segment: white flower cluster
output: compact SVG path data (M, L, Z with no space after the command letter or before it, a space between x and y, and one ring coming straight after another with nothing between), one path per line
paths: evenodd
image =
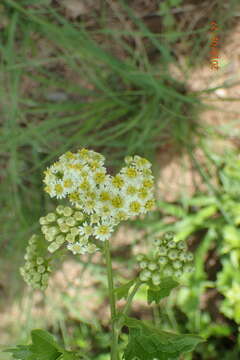
M159 238L155 239L156 249L152 256L148 256L141 254L138 255L137 258L138 263L141 270L139 276L139 277L142 282L146 282L150 281L156 286L160 284L162 278L167 277L172 277L178 279L185 273L193 272L194 268L192 264L193 258L193 254L187 251L187 247L185 241L174 242L174 233L168 231L163 238Z
M45 191L52 197L63 198L67 197L74 206L90 217L91 224L87 220L80 230L80 235L86 235L86 229L94 223L97 224L91 233L98 239L104 241L108 239L113 231L114 227L122 221L136 215L143 214L153 209L155 204L154 197L154 185L150 162L139 156L128 157L124 159L127 166L123 167L117 175L113 176L108 174L104 165L104 157L100 154L90 150L82 149L76 153L68 152L60 157L58 162L55 163L45 171L44 183L46 184Z
M24 258L26 261L23 267L20 268L20 272L24 279L28 284L34 288L38 288L42 290L46 290L48 283L49 275L51 271L51 268L49 264L49 259L46 258L44 250L44 246L42 247L43 242L41 236L34 235L30 238L26 252Z
M92 253L97 250L97 246L92 242L90 237L94 234L94 230L92 226L87 224L86 220L89 216L87 216L80 211L67 206L60 205L56 208L56 212L52 212L48 214L45 217L41 217L39 221L41 225L41 230L44 235L46 240L50 243L48 247L48 252L52 253L59 249L64 243L67 243L67 248L75 254L79 254ZM90 222L92 224L94 220L92 215L90 218Z

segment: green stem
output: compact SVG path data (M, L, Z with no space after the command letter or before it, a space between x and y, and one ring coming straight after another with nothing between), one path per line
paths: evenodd
M109 294L110 305L111 315L111 360L119 360L118 351L118 334L116 328L116 303L114 289L113 278L112 265L110 249L109 242L107 239L104 243L105 258L107 267L108 288Z
M138 278L133 289L129 296L128 295L127 301L122 311L121 316L118 321L117 326L118 331L119 333L123 325L124 321L124 316L126 316L127 315L129 311L134 297L138 290L141 285L141 283L139 279Z

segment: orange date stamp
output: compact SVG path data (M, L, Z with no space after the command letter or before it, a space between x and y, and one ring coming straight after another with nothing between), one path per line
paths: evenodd
M211 46L210 54L210 58L211 68L214 70L218 70L219 68L219 36L217 36L218 26L216 22L217 21L213 21L212 20L210 29L212 34L211 39L210 48Z

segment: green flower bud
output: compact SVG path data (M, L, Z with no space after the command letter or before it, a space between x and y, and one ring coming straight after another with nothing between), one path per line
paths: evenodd
M186 253L184 252L182 253L180 253L179 258L180 261L185 262L187 261L187 257L188 258Z
M86 245L88 242L88 238L84 236L80 237L79 238L79 243L82 245Z
M175 271L174 274L175 277L180 278L182 276L183 272L181 269L179 269Z
M156 263L152 262L148 264L148 269L152 271L156 269L157 269L157 267Z
M174 273L174 271L169 265L167 266L163 269L163 272L164 276L172 276Z
M184 265L183 271L186 273L192 273L194 271L194 267L191 265L188 264Z
M185 255L187 255L187 261L193 261L193 257L194 258L192 253L189 252Z
M59 215L63 214L64 208L64 206L63 205L59 205L58 207L57 205L56 211Z
M75 236L79 235L79 229L76 227L74 227L70 229L70 231L71 235L75 237Z
M71 234L67 234L66 237L66 241L69 243L74 243L75 241L75 236Z
M70 230L68 225L64 224L61 224L60 227L61 232L66 233L70 231L68 230Z
M97 249L97 246L94 244L88 244L87 249L90 254L94 253Z
M185 242L184 241L180 241L178 242L177 243L177 248L181 250L186 250L187 248L187 246Z
M83 221L85 217L84 214L79 211L76 211L73 216L75 220L79 221Z
M165 246L160 246L158 249L158 254L163 256L167 254L167 250Z
M41 280L42 284L47 284L49 279L49 276L46 272L44 275L43 273Z
M50 228L49 226L48 233L49 235L56 236L59 232L59 228L56 226L51 226Z
M163 237L165 241L166 240L169 241L173 239L175 235L175 233L171 231L167 232L166 232Z
M139 264L140 268L145 269L147 266L147 262L145 261L141 261Z
M160 256L158 260L158 263L161 265L165 265L168 261L166 257Z
M30 262L26 262L25 264L25 268L26 270L30 270L32 267L32 263Z
M64 207L63 214L64 216L68 217L72 215L73 211L70 207Z
M178 256L178 252L175 250L170 250L167 255L169 256L167 257L171 260L175 260Z
M58 245L62 245L64 243L65 239L64 235L58 235L55 240L55 241Z
M39 266L38 266L37 270L40 274L44 273L46 269L45 266L41 265Z
M55 238L55 236L50 234L47 234L46 233L45 238L48 242L52 242Z
M174 261L172 264L173 268L177 270L181 268L182 264L182 262L178 260Z
M41 230L43 234L47 234L48 232L49 226L47 225L45 225L41 227Z
M154 242L155 246L159 246L164 245L164 241L163 243L162 239L156 238L158 239L154 239Z
M69 226L71 227L75 225L76 223L75 219L71 217L67 217L65 223Z
M145 281L149 280L151 276L151 272L150 271L145 269L146 270L144 270L140 273L140 277L139 275L141 281Z
M41 278L41 274L37 273L36 272L33 276L33 280L34 282L38 282Z
M51 253L55 252L60 247L56 242L52 242L48 247L48 251Z
M35 235L31 235L33 236L31 237L28 244L31 245L38 243L37 242L38 237L34 234Z
M46 225L48 222L45 217L40 217L39 221L40 225Z
M46 219L49 223L54 222L56 219L56 214L54 213L49 213L48 215L47 213Z
M44 263L44 259L42 257L38 257L37 260L37 264L40 265Z
M61 224L65 224L65 218L63 217L61 217L57 219L57 223L60 227Z
M168 242L167 245L168 248L175 248L176 246L176 242L173 240L172 240Z
M161 280L160 275L158 273L154 273L152 276L152 278L151 278L154 285L156 285L156 286L160 284Z

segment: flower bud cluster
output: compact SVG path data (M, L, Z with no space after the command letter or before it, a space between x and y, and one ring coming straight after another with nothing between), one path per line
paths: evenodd
M154 197L154 185L150 162L142 157L138 156L129 157L125 158L126 166L121 169L119 173L114 176L109 175L104 165L105 158L100 154L91 150L82 149L75 153L69 152L62 155L57 162L48 168L45 172L44 184L46 185L45 190L51 197L63 198L67 197L73 205L78 207L86 216L94 215L100 219L98 223L101 227L96 234L96 238L104 241L110 238L113 228L122 221L139 214L144 214L153 209L155 204Z
M192 264L193 260L193 254L187 251L187 247L185 241L174 242L174 233L168 231L163 238L155 238L155 249L154 253L150 256L139 254L137 257L138 265L141 270L139 276L139 277L142 282L146 282L150 281L156 286L160 284L162 278L166 277L170 277L178 279L185 273L190 273L194 269Z
M89 236L91 235L91 226L87 229L85 226L85 233L81 232L80 229L86 220L87 216L77 209L71 207L59 205L56 209L56 211L48 214L44 217L41 217L39 221L41 226L41 230L44 235L45 239L50 243L47 249L51 254L57 250L65 243L67 243L67 247L75 254L94 253L97 249L96 245L90 242Z
M41 236L33 235L30 239L28 244L24 258L26 261L23 267L20 268L20 272L27 284L34 288L38 288L44 290L47 288L48 284L49 275L51 271L50 260L46 258L45 249L40 245L43 245L43 240Z

